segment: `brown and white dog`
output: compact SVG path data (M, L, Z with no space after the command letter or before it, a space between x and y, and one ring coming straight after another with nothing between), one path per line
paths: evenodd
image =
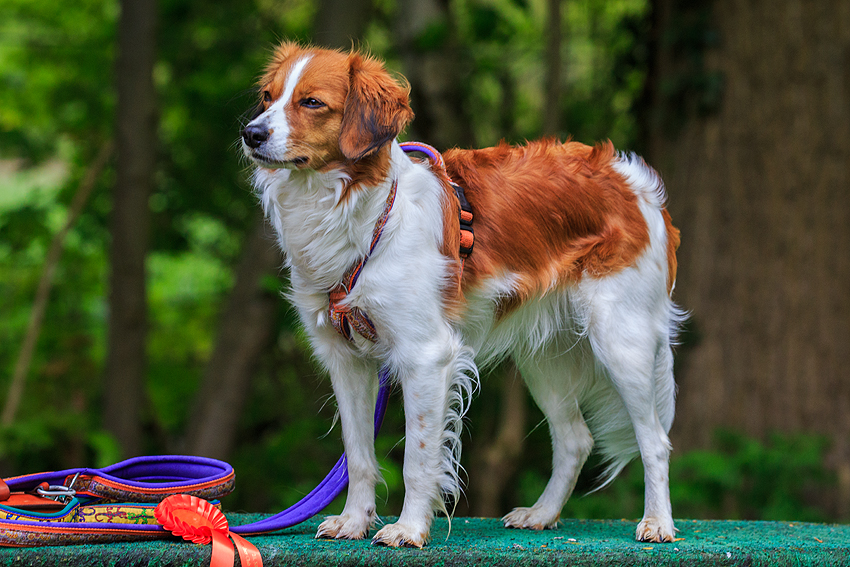
M636 530L639 541L672 542L674 531L668 487L669 431L673 417L675 390L671 342L681 314L671 300L679 237L664 207L664 188L659 176L638 157L615 152L610 142L593 146L549 140L477 150L447 150L444 170L406 155L395 138L413 117L406 88L395 81L380 62L368 56L284 43L277 49L260 82L261 107L242 133L244 152L256 166L253 179L291 270L291 297L319 359L330 374L340 416L350 482L343 514L326 518L316 537L363 538L376 521L375 484L379 479L372 420L378 387L377 368L388 364L403 391L406 426L403 509L397 523L382 526L372 541L393 546L424 546L436 511L445 511L445 496L459 496L460 423L477 381L478 367L512 357L548 422L553 444L553 473L543 493L532 507L515 509L502 519L507 527L539 529L554 527L594 443L608 460L607 483L638 453L645 467L645 513ZM367 314L377 336L375 343L356 333L345 339L329 321L329 292L338 288L348 270L369 253L374 231L394 186L398 189L380 239L354 286L338 298L340 305ZM464 263L459 257L458 201L445 173L463 188L474 213L475 249Z

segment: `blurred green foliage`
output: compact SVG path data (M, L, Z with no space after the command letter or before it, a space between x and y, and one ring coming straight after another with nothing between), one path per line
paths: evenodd
M824 469L824 456L828 447L825 438L803 434L773 434L765 441L756 440L738 432L722 430L717 432L711 447L679 454L674 452L671 460L670 477L671 499L675 518L766 520L789 520L819 522L831 520L824 497L836 487L836 478ZM643 469L639 461L632 462L616 481L594 493L595 481L592 456L582 475L575 493L564 508L562 516L574 518L641 518L643 511ZM532 502L542 490L548 478L548 470L529 468L521 473L517 485L521 502Z
M230 287L245 232L257 207L236 142L244 114L257 102L253 86L273 45L283 38L308 41L319 4L316 0L251 0L242 3L199 0L160 0L159 53L154 75L159 99L159 143L155 193L148 204L154 214L152 252L149 258L149 365L145 421L149 453L179 452L194 396L213 343L218 313ZM4 398L49 242L64 219L72 195L90 161L114 130L114 69L118 0L5 0L0 9L0 399ZM0 475L113 462L119 451L100 423L101 381L105 350L108 219L114 171L109 167L97 182L94 195L68 237L22 405L14 425L0 432ZM339 428L327 433L335 419L329 384L310 360L309 350L289 307L281 299L274 346L261 361L239 429L240 446L231 459L238 472L237 493L225 503L232 509L272 512L290 504L310 490L340 456ZM456 63L463 72L462 106L477 145L537 137L542 128L545 4L542 0L458 0L450 3L450 24L430 25L415 42L420 50L436 47L452 32L458 45ZM646 79L648 0L579 0L564 3L562 134L588 143L609 137L623 150L638 144L635 111ZM776 437L766 444L725 433L714 450L675 456L673 463L674 506L678 516L818 519L818 511L807 506L808 491L826 480L819 465L824 446L814 439ZM640 516L642 485L640 466L634 466L604 491L573 499L564 515L583 517ZM385 481L383 514L400 511L403 416L395 398L376 446ZM504 505L531 504L546 482L550 457L546 427L538 427L526 440L525 464ZM400 72L393 23L404 2L379 0L363 43ZM486 381L471 410L466 457L487 432L500 393ZM279 290L286 284L284 276L268 285Z

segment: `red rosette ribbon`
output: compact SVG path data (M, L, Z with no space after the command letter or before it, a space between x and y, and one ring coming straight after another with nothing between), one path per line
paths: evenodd
M230 532L227 520L222 512L208 501L185 494L171 495L162 501L156 508L154 512L157 521L169 532L186 540L200 544L212 543L212 554L210 567L234 567L234 544L239 554L241 565L245 567L263 567L262 558L257 548L239 535ZM233 539L233 545L229 542Z

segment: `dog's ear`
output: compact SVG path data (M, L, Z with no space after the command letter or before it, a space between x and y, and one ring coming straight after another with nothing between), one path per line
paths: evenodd
M349 57L349 90L345 103L341 127L340 148L345 157L352 160L358 160L371 154L396 137L413 118L413 113L409 105L409 87L399 85L377 60L353 52Z

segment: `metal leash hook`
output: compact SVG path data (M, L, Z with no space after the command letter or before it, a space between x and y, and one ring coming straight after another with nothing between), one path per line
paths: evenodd
M41 497L48 498L61 503L66 504L72 500L75 496L76 492L73 488L80 474L78 471L74 476L68 485L49 485L49 483L45 489L42 484L36 489L36 493Z

